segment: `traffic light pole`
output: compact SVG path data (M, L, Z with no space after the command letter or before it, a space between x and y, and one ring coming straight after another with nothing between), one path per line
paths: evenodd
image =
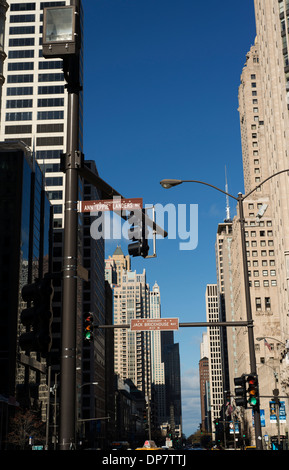
M248 339L250 364L250 368L251 374L257 376L257 371L255 349L254 341L253 324L250 290L249 281L248 268L246 247L245 232L245 221L243 207L243 197L240 192L238 195L239 220L240 224L241 243L243 266L244 284L245 294L246 310L248 326ZM258 399L258 406L254 408L254 422L255 430L256 450L263 450L262 437L261 423L260 414L260 407L259 396Z
M75 448L76 432L76 335L77 309L77 267L78 245L78 214L77 210L78 192L78 170L80 165L79 142L79 94L80 90L79 73L79 55L75 54L64 60L64 71L66 75L68 95L67 149L64 162L66 178L65 186L64 231L63 272L63 296L61 329L61 372L60 395L60 421L59 444L60 450L67 450ZM79 8L79 0L72 0L71 4Z

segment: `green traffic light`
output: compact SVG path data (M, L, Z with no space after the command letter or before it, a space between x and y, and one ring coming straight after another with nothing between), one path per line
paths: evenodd
M250 397L249 402L249 403L251 406L255 406L257 403L257 398L255 397Z

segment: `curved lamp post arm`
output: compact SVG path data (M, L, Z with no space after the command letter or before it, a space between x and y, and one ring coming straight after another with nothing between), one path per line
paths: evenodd
M232 198L236 200L238 200L238 198L217 187L211 184L205 182L193 180L183 180L183 182L190 182L202 184L213 188L226 195L227 195Z
M183 180L169 179L165 179L160 182L160 183L163 187L167 189L180 184L185 183L196 183L205 185L211 187L236 200L238 200L238 198L217 187L213 185L202 181L194 180Z
M276 176L280 174L285 172L289 172L289 169L285 169L277 172L272 175L271 175L261 182L255 187L245 195L242 195L242 193L239 193L238 197L236 197L229 193L209 183L197 180L189 180L169 179L165 179L160 182L161 185L165 188L170 188L177 185L184 183L196 183L205 185L211 187L228 196L238 201L241 199L243 200L253 193L254 192L266 182Z
M289 172L289 169L285 169L277 172L268 177L260 183L248 193L241 198L244 200L246 198L250 195L260 187L266 182L276 176L280 174L285 172Z

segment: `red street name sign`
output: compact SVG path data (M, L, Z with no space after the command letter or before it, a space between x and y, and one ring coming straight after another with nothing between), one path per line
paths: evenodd
M111 200L80 201L79 200L79 205L78 212L89 212L108 211L137 210L141 210L143 206L143 199L141 198L123 199L119 198L115 198Z
M179 318L168 318L152 319L148 318L146 319L140 318L142 319L132 319L130 327L131 331L152 331L179 330Z

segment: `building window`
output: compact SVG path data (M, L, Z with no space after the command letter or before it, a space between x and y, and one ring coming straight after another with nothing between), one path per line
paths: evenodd
M45 185L48 186L62 186L63 182L63 178L61 177L46 177L45 180Z
M33 93L33 87L17 87L13 88L7 88L7 96L15 96L28 95L32 95Z
M6 113L6 121L17 121L32 120L32 112L18 112L12 113Z
M12 63L9 63L8 66L8 71L19 71L28 70L32 70L34 69L34 65L33 62L16 62Z
M272 309L271 308L271 302L270 297L265 297L265 308L268 310Z
M34 38L32 37L30 38L21 38L9 39L9 47L17 47L34 46Z
M35 32L35 27L33 26L20 26L18 27L10 27L9 32L10 35L18 35L34 34Z
M52 111L39 111L37 114L37 120L49 120L60 119L64 119L64 111L56 110ZM38 131L41 132L45 132L43 131ZM48 132L50 132L49 130Z
M7 109L20 108L31 108L32 106L33 100L31 99L25 99L21 100L7 100L6 103L6 107Z
M38 82L44 82L59 81L63 81L64 79L64 74L62 73L50 73L52 74L47 73L45 74L39 74L38 77Z
M28 3L24 2L26 3L21 3L11 4L10 6L10 10L13 11L28 11L35 10L35 3Z
M255 301L256 310L261 310L261 298L257 297L256 296Z
M64 86L39 86L38 89L38 93L39 95L46 94L52 95L53 94L63 94L64 92Z
M8 58L10 59L25 58L34 58L34 50L29 50L22 49L24 50L10 50L8 54Z
M7 82L10 83L18 83L33 82L33 75L31 74L26 74L24 75L9 75L8 78Z
M35 15L33 14L28 14L26 15L10 15L10 23L19 23L30 22L34 22L35 20Z

